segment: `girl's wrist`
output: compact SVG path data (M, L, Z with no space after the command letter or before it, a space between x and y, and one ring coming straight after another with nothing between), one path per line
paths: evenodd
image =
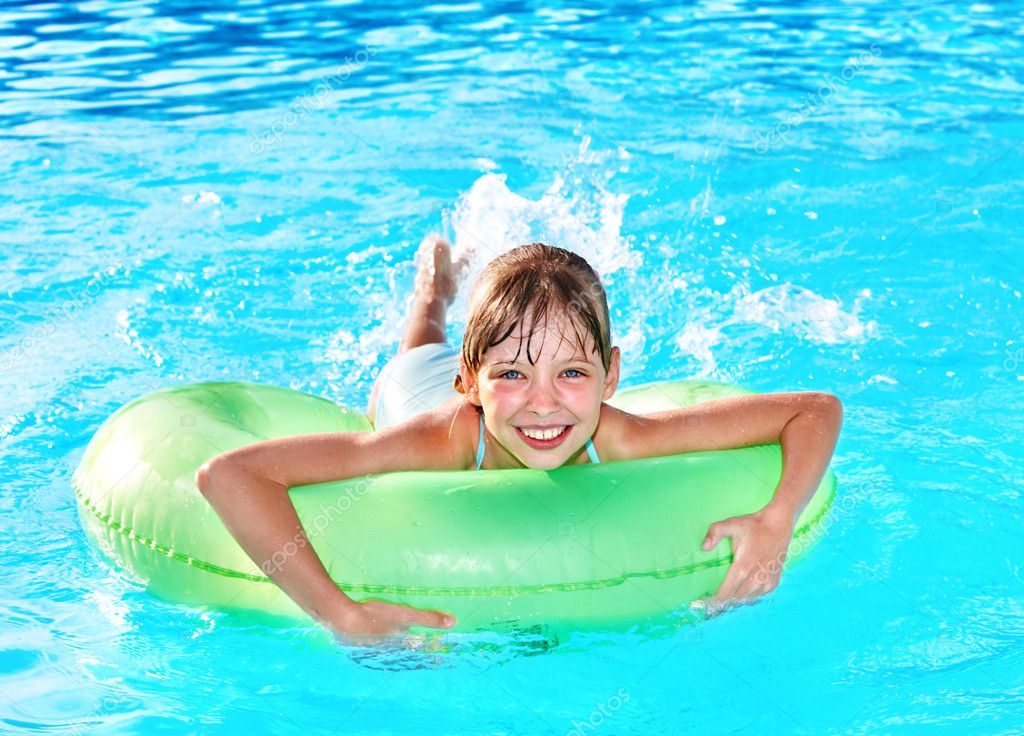
M799 516L799 510L791 505L775 500L770 502L757 513L760 518L773 523L783 523L788 524L793 529Z
M352 617L357 609L359 604L351 599L342 591L336 588L315 606L314 610L309 612L312 618L321 624L336 628L341 624Z
M327 627L340 634L347 634L360 628L360 621L361 617L365 616L365 612L361 610L361 603L348 599L347 605L336 609L333 613L329 620L325 622Z

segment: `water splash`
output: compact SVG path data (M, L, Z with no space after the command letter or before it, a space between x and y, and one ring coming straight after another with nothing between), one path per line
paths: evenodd
M480 177L456 205L452 218L456 251L466 251L471 257L468 283L472 283L487 262L516 246L532 242L546 242L580 254L596 269L603 279L621 269L638 267L643 259L630 238L622 234L623 213L630 195L613 191L609 182L618 169L617 159L629 156L623 148L616 151L591 151L589 136L583 136L576 154L567 160L563 171L555 173L552 182L540 198L533 201L509 189L506 174L488 172Z

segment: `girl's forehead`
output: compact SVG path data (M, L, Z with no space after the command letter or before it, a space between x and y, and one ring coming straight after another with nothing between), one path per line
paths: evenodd
M484 363L507 362L517 360L527 362L531 359L535 362L543 357L555 360L591 360L596 353L596 346L588 333L578 331L568 320L549 320L546 328L542 320L531 336L529 324L525 324L521 321L503 341L487 349L484 354ZM581 349L580 341L583 336L586 350Z

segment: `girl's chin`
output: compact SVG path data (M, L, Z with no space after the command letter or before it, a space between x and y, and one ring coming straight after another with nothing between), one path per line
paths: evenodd
M575 453L568 452L568 445L563 445L554 451L550 450L541 451L526 447L518 447L516 452L512 453L521 464L527 468L539 470L551 470L565 465Z
M556 461L550 460L546 462L531 462L526 459L521 459L521 461L527 469L546 471L553 470L564 465L564 463L560 463Z

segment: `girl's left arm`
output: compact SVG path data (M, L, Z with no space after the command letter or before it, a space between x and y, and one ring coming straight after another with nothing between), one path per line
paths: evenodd
M641 416L632 416L626 433L629 452L633 457L648 457L702 450L728 449L753 445L781 443L783 463L782 473L773 497L766 506L754 513L722 520L710 525L702 549L711 550L725 537L731 538L733 561L722 585L705 607L715 612L733 603L745 603L777 587L796 521L820 483L827 469L839 435L843 414L841 402L831 394L819 392L802 392L738 396L716 400L684 409Z

